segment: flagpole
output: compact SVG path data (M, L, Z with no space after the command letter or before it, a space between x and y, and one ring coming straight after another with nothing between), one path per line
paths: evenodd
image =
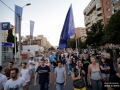
M15 49L15 62L17 62L16 57L16 35L15 33L14 39L14 43L15 47L14 45Z
M77 57L78 55L78 49L77 42L78 44L76 34L75 35L76 41L76 45Z

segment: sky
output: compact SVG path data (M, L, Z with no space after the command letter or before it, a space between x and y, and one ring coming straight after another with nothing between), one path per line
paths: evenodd
M60 36L63 26L67 12L70 6L70 4L72 4L73 10L74 19L75 27L85 27L84 24L84 17L83 12L85 8L89 3L92 0L1 0L7 5L14 10L15 9L14 5L17 5L23 7L25 4L30 3L32 4L29 6L24 7L23 10L22 18L23 18L21 29L21 35L23 36L30 35L30 20L34 21L35 22L34 31L33 35L35 36L40 35L44 35L53 46L58 46L59 42ZM0 22L9 22L14 25L14 12L12 11L3 4L0 1Z

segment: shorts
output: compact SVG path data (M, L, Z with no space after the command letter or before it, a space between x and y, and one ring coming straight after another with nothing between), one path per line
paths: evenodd
M86 90L86 87L80 89L74 88L74 90Z
M109 78L110 76L110 74L106 74L102 73L102 76L105 78Z

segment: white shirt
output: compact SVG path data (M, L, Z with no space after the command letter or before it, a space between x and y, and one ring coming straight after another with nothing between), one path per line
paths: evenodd
M29 70L31 69L21 69L20 75L21 73L23 79L24 77L25 81L25 82L29 82L30 80L30 73L33 73Z
M18 78L18 79L14 81L11 79L6 82L4 88L4 90L23 90L23 86L27 85L26 84L25 80L23 79L25 78L19 77Z
M35 68L35 64L34 66L35 62L34 60L29 60L29 67L30 69Z
M7 77L4 75L0 73L0 90L3 89L5 84L7 80Z

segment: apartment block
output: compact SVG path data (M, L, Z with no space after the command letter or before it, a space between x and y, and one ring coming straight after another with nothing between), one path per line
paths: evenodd
M35 37L33 38L35 39L31 40L31 45L38 45L45 48L50 48L51 47L51 43L50 45L49 41L47 41L47 38L42 35L39 35ZM26 35L26 39L25 37L22 43L22 45L30 45L30 35Z
M112 4L112 8L113 6L112 10L112 14L113 14L119 10L120 10L120 0L111 0Z
M96 21L101 21L102 23L106 23L106 20L109 19L112 14L112 4L111 0L91 0L87 7L85 9L83 13L84 13L84 20L85 26L85 30L88 30L89 31L91 26L93 25L91 24L98 22Z

